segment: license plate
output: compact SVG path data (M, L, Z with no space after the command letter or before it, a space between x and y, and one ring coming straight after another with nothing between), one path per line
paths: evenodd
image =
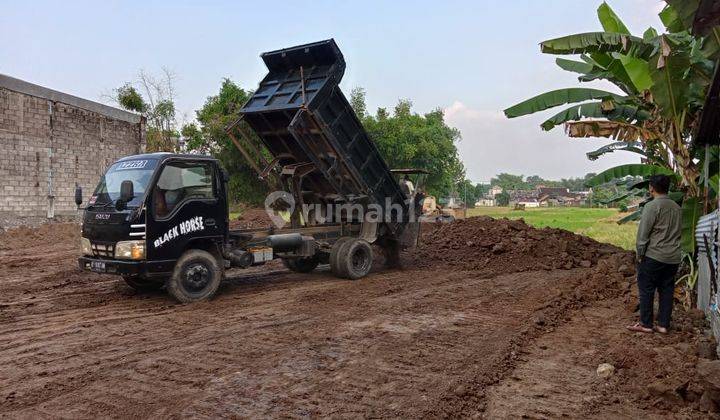
M101 272L105 272L106 270L105 262L101 261L91 261L90 264L90 268L92 271Z

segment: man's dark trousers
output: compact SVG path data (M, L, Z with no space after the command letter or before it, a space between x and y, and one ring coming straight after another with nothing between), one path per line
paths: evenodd
M643 326L650 328L653 326L653 303L656 290L658 291L659 295L658 325L665 328L669 328L672 310L675 276L678 269L678 264L666 264L645 256L639 265L638 270L639 303L640 309L640 320Z

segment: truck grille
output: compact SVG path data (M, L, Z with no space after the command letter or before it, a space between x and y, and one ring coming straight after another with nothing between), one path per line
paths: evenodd
M107 257L111 258L115 256L114 255L115 244L111 242L112 243L93 242L91 244L93 256L100 257Z

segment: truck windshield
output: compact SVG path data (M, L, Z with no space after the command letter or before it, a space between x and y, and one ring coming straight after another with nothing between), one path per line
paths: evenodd
M100 206L115 202L120 196L120 190L122 182L126 180L132 181L134 193L134 198L127 203L127 207L137 207L141 204L144 194L157 163L156 159L139 159L117 162L112 165L101 179L93 195L90 199L88 204L91 206Z

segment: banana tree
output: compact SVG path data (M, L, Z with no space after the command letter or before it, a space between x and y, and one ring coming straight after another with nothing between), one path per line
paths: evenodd
M622 150L640 153L644 162L662 166L679 175L681 187L689 197L697 197L699 193L698 179L700 172L691 144L693 131L698 120L707 88L711 80L715 63L720 53L720 33L699 39L691 36L687 30L692 21L687 16L696 0L668 0L668 4L661 14L661 19L666 27L666 32L660 35L651 27L641 36L634 36L606 2L600 5L597 12L603 31L575 34L545 41L540 44L542 53L561 55L578 55L578 59L557 58L556 63L561 69L579 74L578 81L583 82L605 80L615 85L619 93L589 88L571 88L552 91L531 98L505 110L505 114L509 119L535 113L564 105L570 105L542 123L541 128L547 131L564 124L567 135L572 138L602 137L612 139L616 142L588 154L591 159L616 150Z

